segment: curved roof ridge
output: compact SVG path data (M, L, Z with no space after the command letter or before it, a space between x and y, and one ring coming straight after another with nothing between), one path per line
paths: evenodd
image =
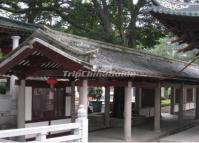
M126 47L119 45L114 44L101 41L88 38L80 36L79 36L72 34L62 32L53 30L47 27L46 26L45 30L56 33L62 34L64 36L68 36L66 37L70 36L68 37L73 38L76 40L79 39L83 40L87 43L91 43L91 44L100 48L105 49L111 50L117 52L121 52L133 54L140 55L140 56L147 55L154 59L167 61L168 62L174 62L184 64L188 64L189 62L181 60L169 58L164 57L150 53L146 52L142 50L134 49ZM197 66L199 69L199 65L194 63L190 65ZM41 30L43 31L42 28Z
M16 20L8 18L1 16L0 17L0 21L3 21L1 22L0 22L0 26L16 28L27 30L31 31L35 31L36 29L41 28L41 30L43 26L41 25L39 25L31 23L23 22ZM20 27L23 26L25 27Z
M192 1L188 2L184 2L173 0L152 0L152 1L155 5L159 5L160 7L162 1L163 2L173 3L180 4L184 4L192 6L195 5L199 5L199 3L191 2Z

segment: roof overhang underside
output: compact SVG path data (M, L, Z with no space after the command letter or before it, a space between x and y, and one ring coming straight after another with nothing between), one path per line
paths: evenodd
M71 71L88 70L92 67L90 66L82 63L79 60L49 44L42 40L37 38L33 38L28 44L19 47L7 56L0 64L0 74L3 75L16 75L16 76L21 78L32 77L51 77L53 76L63 78L64 76L64 71Z

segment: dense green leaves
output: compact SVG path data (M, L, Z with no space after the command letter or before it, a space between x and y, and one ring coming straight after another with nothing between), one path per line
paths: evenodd
M183 44L184 45L173 44L169 43L172 41L173 37L172 35L168 35L164 38L161 38L159 41L160 44L157 44L153 49L149 50L146 51L154 54L157 55L158 55L162 57L170 58L172 59L176 59L189 62L190 61L192 61L196 55L198 51L199 50L193 50L185 53L181 53L177 52L177 50L187 45ZM199 63L199 60L197 60L196 63Z
M127 46L132 48L136 48L136 45L141 45L138 47L147 48L151 48L158 43L158 38L164 36L163 31L158 22L153 18L150 15L147 11L147 7L149 7L151 3L146 0L139 0L139 2L135 7L132 3L132 0L89 0L85 1L79 0L0 0L0 6L1 10L7 11L11 13L10 17L16 19L23 21L40 24L45 24L55 29L79 35L95 39Z

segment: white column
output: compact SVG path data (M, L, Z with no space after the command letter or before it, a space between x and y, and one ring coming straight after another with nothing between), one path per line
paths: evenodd
M199 119L199 87L196 88L196 93L195 106L195 119Z
M183 111L184 105L183 107L184 100L183 102L184 98L185 91L184 87L184 84L182 84L180 88L179 102L179 108L178 117L179 123L182 123L183 119Z
M165 87L161 87L161 97L164 97L165 95Z
M105 127L110 127L110 87L105 87Z
M79 123L80 125L80 129L75 131L75 134L77 134L81 136L81 139L78 141L76 142L88 143L88 124L87 113L87 109L86 111L84 105L80 105L78 111L78 118L76 119L76 123Z
M19 92L17 96L17 128L24 128L25 126L25 82L26 84L25 80L22 80L20 81Z
M19 45L19 40L22 38L19 36L12 36L11 39L13 40L12 45L12 50L16 49Z
M86 110L87 112L88 108L88 81L87 80L83 80L82 85L80 88L79 97L79 105L84 105L84 107Z
M124 139L127 141L131 141L131 130L132 122L131 124L132 120L132 96L133 96L132 93L133 95L132 88L132 82L128 82L128 86L126 87L125 87L124 108Z
M18 78L16 76L12 75L10 78L10 96L11 94L14 101L16 98L15 99L16 95L16 89L15 80ZM19 45L20 36L13 36L11 37L12 41L12 50L16 49Z
M154 103L154 130L156 131L160 131L160 116L161 110L160 112L161 102L160 104L161 100L160 102L161 92L161 88L159 83L158 86L155 90Z

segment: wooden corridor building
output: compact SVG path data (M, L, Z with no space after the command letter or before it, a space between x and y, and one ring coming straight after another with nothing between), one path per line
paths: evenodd
M70 98L65 97L58 99L56 97L46 96L50 99L55 99L59 101L64 101L63 105L59 102L57 112L51 115L51 111L45 114L45 118L52 118L52 116L56 116L62 119L68 118L70 121L74 121L75 115L74 102L75 86L79 86L79 104L83 104L87 110L88 102L88 87L96 87L104 86L106 90L106 103L105 120L108 125L110 121L110 117L109 113L110 109L110 87L125 87L124 108L124 136L125 140L130 140L131 136L132 114L132 105L131 100L135 90L141 88L147 88L154 89L154 95L152 100L154 101L154 130L160 130L160 107L161 87L171 87L180 89L179 104L179 121L183 121L183 102L186 88L193 88L199 90L199 66L193 64L181 72L179 72L187 63L175 60L168 59L156 56L124 47L98 41L77 36L56 31L50 29L45 27L41 27L30 24L23 23L0 17L0 48L6 51L4 48L11 48L12 46L11 36L13 36L13 48L15 49L4 57L0 64L0 74L6 76L15 76L19 78L15 79L13 84L18 85L17 100L17 124L18 128L23 128L35 122L41 122L46 120L37 120L41 114L37 113L40 111L35 109L38 112L33 113L33 106L37 106L47 108L51 108L48 103L49 99L44 103L38 103L43 105L42 106L32 104L31 100L34 99L33 95L39 94L39 90L33 90L36 88L44 88L49 87L43 79L55 78L58 82L55 87L59 93L64 92L65 88L67 87L71 88L70 93ZM85 71L85 73L93 73L85 76L84 75L76 76L72 74L69 76L65 73L74 72L79 72L81 71ZM196 117L199 118L199 92L197 92L197 98L196 102L197 108ZM99 73L99 76L91 76L95 73ZM30 92L27 92L26 87L29 87ZM19 43L19 35L21 39Z

